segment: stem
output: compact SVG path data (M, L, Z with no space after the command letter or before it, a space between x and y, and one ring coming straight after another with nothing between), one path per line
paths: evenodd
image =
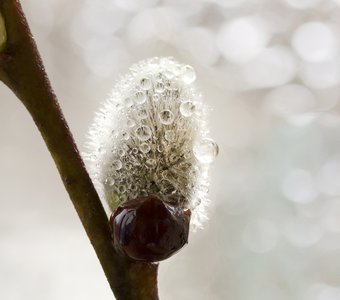
M39 130L54 160L63 182L95 251L114 294L118 300L158 300L157 289L157 264L130 262L116 253L111 242L111 235L106 214L90 178L86 170L70 131L61 111L56 97L52 89L20 4L18 0L0 0L0 11L4 20L7 37L6 45L0 53L0 79L11 89L27 108Z

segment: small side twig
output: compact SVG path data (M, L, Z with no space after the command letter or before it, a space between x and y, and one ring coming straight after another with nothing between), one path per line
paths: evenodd
M18 0L0 0L0 12L4 20L6 31L7 41L0 54L0 78L18 97L28 110L41 133L57 167L64 184L97 255L113 292L118 300L147 300L158 299L157 290L157 264L137 263L128 261L117 254L114 249L111 240L107 217L100 200L85 168L75 143L63 115L44 69L43 65L20 4Z

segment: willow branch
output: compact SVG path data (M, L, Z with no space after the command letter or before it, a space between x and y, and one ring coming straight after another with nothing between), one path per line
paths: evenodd
M31 115L43 138L54 160L63 182L95 251L110 285L117 299L122 300L144 300L158 299L157 292L157 265L144 263L136 263L127 261L116 253L112 245L107 217L99 198L87 172L54 93L52 89L20 4L18 0L0 0L0 12L4 20L6 43L0 49L0 79L12 90L25 106Z

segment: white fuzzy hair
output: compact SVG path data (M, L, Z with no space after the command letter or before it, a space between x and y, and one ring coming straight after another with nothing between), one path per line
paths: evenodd
M191 66L180 64L170 57L164 58L157 57L142 61L132 66L129 73L119 79L108 98L97 113L88 134L87 151L84 155L90 174L101 197L105 198L112 212L119 205L127 200L152 194L157 195L166 202L191 208L193 212L192 217L192 224L194 228L200 227L206 216L205 209L208 203L208 192L209 182L208 172L209 164L218 151L217 145L207 137L208 132L205 119L205 107L202 102L202 97L194 85L196 75L194 70Z

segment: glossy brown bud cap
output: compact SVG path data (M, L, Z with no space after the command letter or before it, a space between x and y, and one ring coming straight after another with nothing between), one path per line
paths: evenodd
M110 224L112 231L112 237L114 245L117 251L133 260L149 262L155 262L163 260L171 256L182 248L188 241L190 217L191 213L189 209L174 207L164 202L155 196L148 196L146 197L141 197L128 201L117 208L110 218Z

